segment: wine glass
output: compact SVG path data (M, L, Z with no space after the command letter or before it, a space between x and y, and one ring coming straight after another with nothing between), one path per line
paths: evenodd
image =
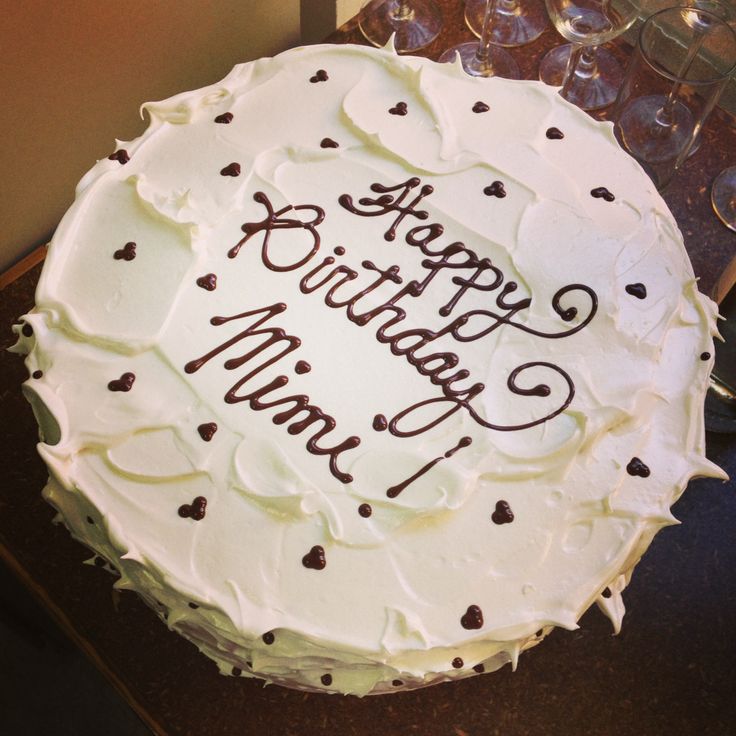
M622 33L634 23L638 16L643 0L545 0L549 15L559 33L572 43L553 48L542 60L540 67L540 79L546 83L563 88L560 93L564 98L583 109L592 110L607 106L615 100L618 88L623 78L623 70L611 52L599 47Z
M507 47L519 46L531 42L541 35L549 23L541 0L497 0L494 18L492 23L491 42L496 45ZM481 37L485 15L485 0L466 0L465 7L465 17L466 23L475 36Z
M706 121L736 66L736 33L721 17L693 6L667 8L654 14L643 24L632 59L613 111L614 133L622 146L643 165L659 189L666 187L692 150Z
M398 53L410 53L426 46L438 36L442 25L442 18L440 10L435 0L369 0L363 3L359 17L359 27L365 38L377 47L385 46L392 34L394 34L394 47Z
M485 77L498 76L510 79L519 79L521 75L518 65L508 52L501 48L491 45L491 38L494 13L498 0L485 0L485 8L483 26L479 41L473 41L454 46L444 52L438 60L442 63L453 62L459 57L466 72L471 75Z
M736 231L736 166L731 166L721 171L714 181L711 190L711 204L716 214L725 225L732 230ZM696 0L693 4L697 7L711 12L718 16L732 26L736 23L736 12L733 8L718 0ZM690 154L696 149L700 139L697 139L696 145L692 146Z
M732 230L736 231L736 166L732 166L723 170L716 178L711 189L711 201L714 211L725 225Z

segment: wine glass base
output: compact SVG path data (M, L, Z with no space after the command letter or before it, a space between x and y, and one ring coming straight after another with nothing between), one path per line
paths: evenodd
M401 3L397 0L385 0L367 3L362 9L359 18L359 27L366 39L375 46L382 47L386 45L390 37L394 34L394 47L398 53L410 53L428 45L439 35L442 25L441 13L434 0L410 0L409 5L411 11L403 16L400 11Z
M497 2L496 11L492 20L491 43L506 47L515 47L529 43L539 37L548 26L548 17L543 5L539 0L520 0L513 9L506 8L503 2ZM466 0L465 11L465 21L472 32L477 36L481 36L485 16L486 0Z
M453 47L445 51L439 58L439 63L447 63L454 62L459 54L465 72L472 76L488 77L495 76L511 79L520 79L521 75L518 65L510 54L502 48L490 46L487 60L480 60L477 55L480 43L473 41Z
M714 181L711 191L711 200L714 211L725 225L732 230L736 231L736 165L723 170Z
M667 102L666 95L650 95L634 99L621 110L616 123L616 129L625 148L638 159L655 165L677 161L692 135L694 121L690 110L679 101L675 101L670 114L669 124L665 125L658 121Z
M562 96L583 110L596 110L607 106L614 102L623 79L623 69L612 53L599 46L595 51L595 67L591 74L577 73ZM540 80L550 85L561 87L563 84L573 44L566 44L552 49L541 59L539 75Z

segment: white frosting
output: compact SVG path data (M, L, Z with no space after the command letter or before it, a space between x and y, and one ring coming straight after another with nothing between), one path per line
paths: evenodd
M130 161L101 160L85 177L51 244L32 313L16 347L42 375L24 384L42 426L41 454L52 474L45 493L74 534L121 573L116 587L134 589L223 669L299 688L366 694L459 678L511 662L556 626L573 629L583 612L596 601L620 629L623 588L657 529L675 522L669 510L693 475L723 476L704 456L702 409L715 331L715 306L699 292L676 224L647 176L615 143L610 124L595 122L540 83L468 78L457 67L355 46L314 46L236 67L221 83L144 107L152 122L140 139L122 145ZM421 294L396 301L406 319L385 331L441 330L465 313L469 321L416 351L417 357L444 352L459 358L438 377L464 370L454 384L435 383L376 336L392 314L386 311L361 327L324 301L345 270L307 294L299 281L315 286L340 264L356 274L329 294L347 301L378 278L366 261L399 274L353 303L354 314L364 314L430 274L427 259L406 235L434 222L445 229L428 247L437 252L459 240L466 248L447 259L457 266L472 252L498 268L499 284L487 267L460 297L448 316L438 313L476 269L442 267ZM293 435L286 430L307 413L274 423L294 402L260 410L224 400L225 392L273 357L237 390L241 396L286 375L289 383L261 397L263 402L301 394L335 420L335 428L317 437L316 446L329 449L356 435L361 443L334 454L338 470L331 473L328 455L308 453L306 444L324 424L320 419ZM325 212L313 235L307 228L273 228L264 250L277 271L263 263L265 232L253 233L234 259L227 252L245 236L240 226L266 218L263 191L275 209L308 204ZM380 206L359 203L376 183L395 187L412 177L422 183L406 190L405 206L433 186L398 223L393 243L383 237L400 212L375 215ZM420 402L429 402L394 425L403 432L445 418L412 437L372 429L376 414L391 418ZM201 496L207 499L204 519L182 518L177 509ZM510 280L519 285L506 301L532 300L514 314L496 300ZM299 338L256 353L272 327ZM325 569L306 568L301 559L317 544L324 549ZM510 372L528 363L515 380L521 390L547 384L549 396L510 391ZM183 366L232 339L233 344L189 374ZM483 611L481 628L465 628L460 621L472 605ZM486 387L461 406L450 394L480 383ZM129 391L110 391L107 384L129 372L136 377ZM314 221L316 209L285 209L280 217ZM440 458L393 499L386 491ZM499 500L511 507L512 523L491 520ZM127 242L137 243L133 261L112 257ZM648 478L626 472L633 457L648 466ZM508 320L475 341L456 340L491 327L501 316ZM357 215L338 201L345 194L371 217ZM200 288L197 278L216 273L216 290ZM218 429L208 442L196 428L213 421ZM528 428L501 432L482 423L510 426L539 422ZM503 182L505 198L483 193L495 181ZM245 364L225 369L224 363L256 350ZM210 317L256 313L213 326ZM599 186L615 194L611 202L590 195ZM645 299L625 291L630 283L646 286ZM427 332L404 336L394 347L406 347ZM233 161L241 165L238 177L219 173ZM327 81L309 81L319 68L327 71ZM294 372L298 360L310 363L310 372ZM551 126L563 132L562 140L544 135ZM228 125L213 120L227 111L234 116ZM572 306L578 313L566 322L560 314ZM324 137L339 142L337 148L321 148ZM388 113L401 100L406 115Z

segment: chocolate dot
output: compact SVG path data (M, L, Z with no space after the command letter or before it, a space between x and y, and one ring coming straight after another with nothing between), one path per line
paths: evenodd
M592 189L590 193L592 197L597 198L601 198L608 202L612 202L615 200L615 196L605 187L598 187L593 189Z
M108 156L108 159L118 161L122 165L127 163L130 159L129 155L125 149L121 149Z
M484 113L489 111L489 106L485 103L481 101L477 101L472 108L473 113Z
M119 260L132 261L136 256L136 243L131 241L126 243L123 248L115 251L113 255L115 260Z
M321 148L338 148L339 144L335 141L330 138L326 137L321 140L320 145Z
M32 374L32 378L36 379L40 379L43 375L43 372L40 370L34 370Z
M506 193L505 188L502 182L497 180L490 185L484 188L483 192L488 196L494 196L498 198L502 198L506 197Z
M336 246L333 251L336 255L341 256L345 254L345 248L342 246Z
M319 545L315 545L311 549L302 559L303 566L310 569L320 570L324 569L326 565L325 553L323 547Z
M24 323L21 330L22 334L26 337L31 337L33 334L33 329L31 325L27 323Z
M609 588L605 588L602 592L601 594L603 598L607 598L605 599L611 598L612 594L612 592Z
M388 423L385 416L381 414L377 414L373 420L372 426L375 431L383 431L387 429Z
M206 514L206 508L207 502L206 498L202 496L198 496L193 500L191 504L183 504L178 509L178 514L183 518L191 518L195 521L202 520Z
M711 354L708 351L701 353L700 357L701 361L707 361L711 358Z
M324 82L328 80L328 74L324 69L320 69L308 80L312 83Z
M407 115L408 111L406 102L398 102L395 107L389 108L389 113L393 115L403 116Z
M485 672L485 669L484 664L480 663L475 665L474 665L472 669L477 673L481 673Z
M647 291L645 285L641 283L634 283L626 285L625 290L627 293L639 299L645 299L647 295Z
M214 118L214 122L220 124L228 124L232 122L234 115L230 112L226 112L219 115Z
M457 657L453 659L451 664L453 668L458 669L462 668L464 665L462 658L458 657Z
M126 392L130 391L135 381L135 375L131 372L125 372L117 379L113 380L108 383L108 390L115 392Z
M215 273L210 273L200 277L196 279L196 283L199 287L208 291L212 291L216 289L217 283L217 277Z
M564 138L564 134L558 128L554 127L549 127L546 132L546 138L553 140L559 140Z
M102 558L98 556L97 555L94 559L94 565L98 567L103 567L106 565L106 561Z
M263 634L262 637L263 642L267 645L269 645L273 644L275 640L275 636L274 633L269 631Z
M648 477L650 474L650 468L637 457L633 457L626 467L628 474L632 476L638 476L644 478Z
M359 515L364 518L369 518L372 514L372 508L369 503L364 503L359 506L358 511Z
M195 610L199 608L198 604L191 602L189 602L188 605L190 608Z
M296 363L294 370L298 374L302 374L307 373L311 371L311 365L305 361L301 360Z
M460 619L462 627L468 630L479 629L483 627L483 615L479 606L475 605L469 605L466 612Z
M325 674L321 676L321 683L326 686L330 686L332 683L332 676L329 674Z
M202 439L207 442L211 441L219 426L214 422L201 424L197 427L197 431Z
M242 674L242 670L241 669L237 667L233 667L231 671L232 675L237 677L241 675Z
M93 525L94 523L94 521L91 516L87 516L86 519L87 523Z
M499 500L496 504L495 510L492 514L491 519L495 524L500 525L510 523L514 520L514 515L507 501L503 500Z
M236 162L232 162L219 171L222 176L236 177L240 175L241 171L240 164Z
M395 687L399 687L403 685L403 681L399 679L396 679L392 680L392 685Z

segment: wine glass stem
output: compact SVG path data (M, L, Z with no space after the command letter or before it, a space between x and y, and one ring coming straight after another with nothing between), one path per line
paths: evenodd
M410 20L414 12L410 0L398 0L396 9L392 15L395 20Z
M492 20L498 0L487 0L486 5L482 31L476 54L477 61L481 64L486 65L490 67L491 62L490 57L490 52L492 29Z
M590 46L586 46L573 44L573 46L565 73L562 86L562 95L565 96L577 77L587 78L588 79L594 77L597 72L596 58L595 53L598 45Z
M694 33L692 42L680 68L677 75L679 79L685 79L686 76L705 39L705 31L698 29ZM672 125L673 111L678 93L683 84L678 80L672 87L663 106L656 114L657 122L664 125Z
M497 0L497 4L499 11L508 15L517 13L519 4L519 0Z

